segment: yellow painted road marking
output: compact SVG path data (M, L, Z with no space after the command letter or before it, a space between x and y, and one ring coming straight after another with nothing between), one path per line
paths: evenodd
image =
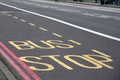
M48 31L48 30L42 27L40 27L38 28L44 31Z
M13 15L10 14L6 14L10 17Z
M78 45L80 45L82 44L78 42L73 40L67 40L70 42L74 43Z
M34 26L35 28L36 25L32 23L29 23L30 26Z
M96 53L107 57L112 57L108 55L97 50L93 49L91 50Z
M18 17L17 16L13 16L14 19L18 19Z
M22 19L19 20L22 22L26 22L26 20Z
M52 33L53 35L59 37L63 37L63 36L56 33Z

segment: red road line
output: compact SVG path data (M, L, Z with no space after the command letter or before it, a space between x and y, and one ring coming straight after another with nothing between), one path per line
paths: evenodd
M17 57L14 53L1 42L0 41L0 46L4 49L9 53L9 56L10 54L12 58L13 57L25 70L36 80L42 80L40 77L31 70L30 70L28 66ZM28 80L30 79L25 79Z
M31 80L24 72L12 59L1 49L0 48L0 52L2 55L3 56L7 59L10 63L20 74L25 80Z

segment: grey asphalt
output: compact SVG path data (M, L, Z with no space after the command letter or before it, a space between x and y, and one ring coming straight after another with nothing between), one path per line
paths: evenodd
M33 66L35 67L30 69L37 74L42 80L118 80L120 79L119 74L119 68L120 62L119 64L120 56L119 54L120 50L120 42L93 34L61 23L48 19L28 13L24 12L11 8L1 5L0 6L0 26L1 24L0 30L1 34L0 35L0 42L1 42L6 46L18 57L27 64L28 67ZM116 37L120 37L119 20L115 20L115 18L107 18L107 19L83 15L81 14L86 12L91 13L98 13L107 15L112 16L120 17L119 13L111 12L100 11L85 9L81 8L81 9L73 7L56 5L51 5L58 8L57 9L40 7L35 6L28 4L18 2L10 0L0 0L1 2L31 11L35 12L56 18L74 24L88 28L93 30L102 32ZM103 63L99 63L95 61L85 57L85 56L89 56L89 58L91 54L91 57L102 62ZM21 49L16 47L16 46L10 43L15 42L17 43L15 44L21 45ZM27 46L25 46L23 42L22 44L20 41L28 43L33 47ZM77 11L82 11L80 12L65 12L71 9ZM41 69L43 70L50 66L51 64L51 68L47 71L41 71ZM15 61L20 67L21 69L25 70L20 64ZM65 57L72 55L72 58L69 59ZM107 55L105 55L95 54L99 52ZM83 66L77 63L80 63L86 65L84 66ZM69 41L74 39L74 42ZM27 61L26 61L22 58L26 58ZM0 47L2 50L3 48L0 45ZM95 53L94 50L98 50ZM44 65L40 64L44 62ZM73 69L71 69L67 67L71 67ZM66 11L63 11L63 7L64 9ZM92 64L89 62L91 60ZM24 73L28 74L26 71ZM48 4L43 4L43 5L47 5ZM38 3L41 4L43 3ZM49 56L51 55L52 57ZM84 60L83 58L84 55ZM87 59L88 61L85 60ZM108 61L105 60L107 59Z
M119 35L120 33L120 29L118 29L119 27L119 20L115 20L117 16L120 20L120 16L119 13L106 11L92 10L84 8L79 8L73 7L62 5L62 6L58 4L59 5L53 4L49 4L45 3L37 2L26 0L21 1L21 2L17 0L16 0L11 3L12 2L8 0L7 2L11 5L15 6L31 11L35 12L49 16L59 19L64 21L69 22L73 24L75 24L79 26L83 26L83 27L97 31L103 33L111 35L116 37L120 37ZM105 18L103 18L101 17L105 15L109 16L108 17L107 19ZM92 14L93 14L97 16L99 17L88 16ZM109 8L105 8L106 10ZM113 10L114 12L114 7ZM2 2L4 2L3 0ZM18 5L19 4L21 5ZM27 5L24 5L25 4Z

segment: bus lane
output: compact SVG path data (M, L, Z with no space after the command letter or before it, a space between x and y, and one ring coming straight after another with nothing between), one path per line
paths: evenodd
M2 23L1 23L3 27L2 26L0 30L3 31L1 35L2 35L0 44L0 48L7 52L9 56L22 66L22 64L27 65L22 67L28 72L30 72L33 74L27 74L32 76L32 78L36 80L40 80L41 77L42 79L43 80L81 80L81 79L88 80L100 78L98 79L102 80L110 79L111 75L117 78L114 74L115 68L113 57L114 56L109 55L109 53L103 52L99 50L96 49L96 47L92 46L94 48L86 47L81 38L81 42L79 36L77 39L72 37L72 36L67 37L66 34L64 36L64 33L71 32L68 30L75 29L73 28L66 28L66 25L61 24L57 22L52 21L52 24L50 20L41 18L42 17L37 18L34 16L30 14L26 13L7 13L3 16L7 17L2 21L7 21ZM53 27L61 27L56 30L54 30L55 28ZM102 74L106 75L102 78L101 76ZM3 37L8 35L9 33L9 37ZM73 32L71 35L75 35L76 36ZM10 54L11 50L13 55ZM0 52L3 53L2 50Z

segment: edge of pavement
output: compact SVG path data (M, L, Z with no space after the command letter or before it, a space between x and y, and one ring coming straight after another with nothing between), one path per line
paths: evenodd
M107 7L120 8L120 5L116 5L112 4L114 5L110 4L106 4L102 5L99 3L86 2L81 2L75 1L57 1L59 2L64 2L71 3L78 4L91 5L96 6ZM54 0L46 0L49 1L53 1L58 2Z
M84 2L78 2L68 1L68 3L73 3L80 4L91 5L96 6L107 7L120 8L120 5L108 5L110 4L104 5L99 4L101 3L96 3Z
M19 74L17 70L15 70L11 64L0 54L0 80L23 80L23 77Z

